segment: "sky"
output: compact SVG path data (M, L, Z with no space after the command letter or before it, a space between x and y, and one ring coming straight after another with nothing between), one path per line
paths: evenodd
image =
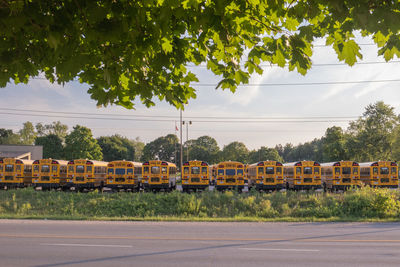
M221 149L230 142L237 141L243 142L249 149L257 149L262 146L273 147L278 144L291 143L295 145L323 136L327 128L335 125L347 128L349 121L361 116L366 106L381 100L395 108L395 113L400 114L400 82L378 82L335 84L331 82L377 81L397 79L400 75L400 60L395 59L390 63L385 63L383 58L377 56L378 50L369 38L356 38L362 49L363 59L353 67L340 63L332 48L323 46L323 41L317 42L312 59L313 67L305 76L265 63L263 63L264 75L253 75L249 83L256 86L240 86L234 94L228 90L216 89L215 87L195 86L198 98L190 100L183 113L183 120L192 122L188 129L188 139L194 139L207 134L216 139ZM119 106L97 107L95 102L87 93L88 86L77 82L71 82L64 85L52 84L46 80L34 79L27 84L9 84L4 88L0 88L0 128L19 130L24 122L29 121L33 123L50 123L58 120L68 125L70 129L77 124L91 128L95 137L117 134L131 138L137 138L146 143L158 137L176 133L175 125L179 127L179 111L165 102L156 101L156 107L146 108L138 101L135 106L135 110L127 110ZM197 74L201 84L215 84L220 80L204 67L190 67L191 71ZM187 128L183 129L183 141L186 141ZM310 119L310 117L329 117L318 119ZM24 112L9 109L25 110ZM257 121L253 118L264 118ZM51 113L36 111L51 111ZM143 115L152 117L138 117ZM235 123L232 118L237 118Z

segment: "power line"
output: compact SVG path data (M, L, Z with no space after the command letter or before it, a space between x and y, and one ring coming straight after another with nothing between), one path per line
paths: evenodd
M372 83L376 83L395 82L399 82L400 80L400 79L387 79L385 80L371 80L351 81L341 81L333 82L335 81L327 82L314 82L294 83L285 83L255 84L247 84L237 85L241 87L262 86L295 86L316 85L324 85L345 84L353 84ZM212 86L217 86L217 84L194 83L193 86L205 86L203 87ZM34 77L31 79L44 79L46 78L42 78Z
M383 61L378 61L360 62L356 62L355 65L368 65L381 64L385 64L400 63L400 61L396 60L392 61L387 61L389 62ZM317 66L350 66L344 63L314 63L313 62L312 67ZM260 67L277 67L281 68L280 66L270 63L272 64L259 64ZM206 68L207 66L203 64L201 65L187 65L187 67L196 68L194 67ZM244 66L244 64L240 64L240 66ZM288 64L285 64L285 66L288 66Z
M295 86L316 85L325 85L346 84L355 84L370 83L374 83L395 82L400 82L400 79L393 79L391 80L374 80L354 81L348 81L328 82L314 82L294 83L274 83L254 84L248 84L238 85L241 87L265 86ZM218 84L208 84L196 83L198 84L193 84L193 86L215 86Z
M290 119L294 120L301 119L353 119L360 117L358 116L312 116L292 117L286 116L288 117L261 117L245 116L247 117L239 116L194 116L186 115L185 118L210 119L240 119L263 120L283 120ZM149 118L164 118L179 119L179 116L155 115L143 115L139 114L135 115L121 114L100 114L96 113L76 112L62 111L40 110L26 109L4 108L0 108L0 110L10 111L27 112L44 113L48 113L45 115L52 114L50 113L69 115L69 114L80 115L85 115L96 116L100 115L105 116L130 117L134 118L138 117Z
M71 119L78 119L101 120L105 120L132 121L153 122L174 122L177 120L147 119L138 119L118 118L96 117L71 116L60 115L42 114L26 114L6 112L0 112L0 114L5 115L27 116L46 117L62 118ZM192 121L199 123L316 123L345 122L352 121L349 119L347 120L256 120L258 121L252 120L195 120Z

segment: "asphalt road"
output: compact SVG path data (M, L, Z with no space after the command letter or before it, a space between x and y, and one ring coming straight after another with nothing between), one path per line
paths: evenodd
M170 222L104 222L0 220L0 266L172 266L321 266L400 266L400 223L192 223Z

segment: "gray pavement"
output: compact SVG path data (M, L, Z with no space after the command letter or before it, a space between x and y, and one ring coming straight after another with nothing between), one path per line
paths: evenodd
M239 223L139 222L111 222L0 220L0 266L231 266L381 266L400 266L400 223Z

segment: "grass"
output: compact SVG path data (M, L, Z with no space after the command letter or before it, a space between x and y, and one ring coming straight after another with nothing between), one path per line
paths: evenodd
M59 192L52 191L48 192L35 191L31 188L19 190L0 191L0 218L7 219L102 220L122 220L181 221L236 221L245 222L254 221L258 222L267 221L279 222L284 221L294 222L359 221L400 221L400 191L365 187L340 194L316 192L287 192L261 193L253 191L241 194L234 192L207 192L187 194L179 192L165 193L117 193L113 194L93 192L87 193Z

